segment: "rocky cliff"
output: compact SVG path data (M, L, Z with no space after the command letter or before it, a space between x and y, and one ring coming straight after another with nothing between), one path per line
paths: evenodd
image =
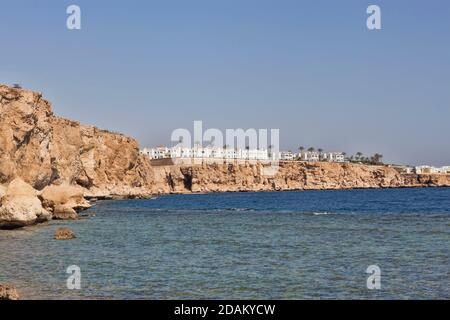
M390 188L450 186L450 175L431 175L401 174L394 169L386 166L370 166L357 164L316 162L317 163L297 162L281 162L279 167L273 176L264 174L266 165L260 163L252 164L213 164L191 165L180 165L157 167L153 168L156 192L162 193L173 192L177 193L192 192L260 191L305 190L340 189L365 188Z
M58 117L54 115L49 102L43 99L40 93L0 85L0 227L18 227L52 218L77 218L75 210L89 207L82 197L139 197L157 193L249 191L369 188L418 187L429 186L450 186L450 175L404 175L386 166L370 166L354 164L283 162L274 175L265 175L267 165L259 163L240 163L152 166L148 158L140 154L137 142L129 137ZM27 190L27 208L19 201L23 195L21 190ZM25 184L31 185L36 191L29 189ZM37 196L42 204L36 202Z
M49 185L67 183L82 186L94 194L103 194L134 195L149 192L153 179L149 162L139 152L138 145L135 140L120 134L110 132L58 117L53 114L50 103L42 98L40 93L17 89L0 85L0 184L6 184L15 178L20 177L35 188L40 190Z

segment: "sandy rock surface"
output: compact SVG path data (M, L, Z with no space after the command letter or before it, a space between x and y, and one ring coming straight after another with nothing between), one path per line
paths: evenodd
M32 187L21 179L16 177L8 186L4 195L1 199L0 214L0 228L12 229L29 225L50 220L51 218L51 214L43 208L41 202L37 196L37 191Z
M68 240L75 239L76 237L73 231L68 228L60 228L55 231L54 238L56 240Z
M17 291L13 286L9 285L4 285L0 284L0 300L17 300L19 299L19 295Z

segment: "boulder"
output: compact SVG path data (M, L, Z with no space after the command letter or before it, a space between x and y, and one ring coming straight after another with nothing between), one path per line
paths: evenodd
M0 216L0 229L12 229L47 221L51 219L51 214L43 208L41 202L37 196L37 191L30 185L19 178L15 178L8 186L4 195L1 199Z
M76 237L73 231L67 228L60 228L55 231L54 238L56 240L70 240L76 238Z
M58 220L76 220L78 219L78 215L76 211L72 208L69 206L56 204L53 210L53 219Z
M49 211L53 212L53 219L77 219L78 216L76 212L90 208L91 206L88 201L85 200L84 195L84 188L78 186L66 184L59 185L51 185L44 188L41 192L39 196L41 198L43 206Z
M0 300L17 300L19 299L19 295L14 287L9 285L4 285L0 284Z

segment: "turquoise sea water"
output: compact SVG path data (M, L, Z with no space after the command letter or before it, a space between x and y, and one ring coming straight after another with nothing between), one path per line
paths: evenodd
M52 222L48 224L14 231L0 231L0 283L10 282L16 285L24 298L67 299L114 299L337 299L341 298L408 299L450 299L450 189L431 189L352 190L263 193L236 193L197 195L170 195L151 200L102 201L83 214L91 215L79 221ZM76 265L81 268L81 290L68 290L66 286L67 266ZM381 270L381 290L368 290L366 267L377 264ZM62 226L72 228L78 238L71 241L53 241L54 230Z

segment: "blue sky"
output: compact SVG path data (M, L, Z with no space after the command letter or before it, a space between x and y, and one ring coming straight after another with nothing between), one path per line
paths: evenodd
M169 144L171 132L177 128L192 128L194 120L202 120L205 128L280 128L281 148L294 150L301 145L348 152L383 153L387 162L417 164L450 165L449 123L450 117L450 2L446 0L414 1L310 0L215 0L107 1L15 0L2 3L0 14L0 83L21 83L24 87L43 92L46 98L52 101L55 114L124 133L137 138L141 145ZM369 31L366 27L366 9L369 4L378 4L382 11L382 31ZM82 31L66 30L66 7L71 4L80 5L82 12Z

